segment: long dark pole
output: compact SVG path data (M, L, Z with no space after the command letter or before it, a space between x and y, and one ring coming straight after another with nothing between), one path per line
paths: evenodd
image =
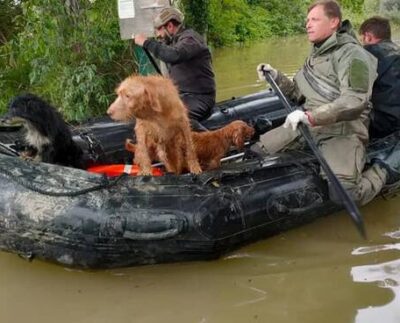
M335 175L316 145L307 126L302 123L299 123L298 128L305 140L319 162L333 188L334 188L336 192L343 202L343 204L350 215L358 230L362 237L366 239L366 233L364 223L360 212L357 206L354 202L350 197L347 192L342 185ZM285 107L288 112L289 113L294 111L294 109L289 102L269 72L263 70L264 76L267 81L272 87L276 94L278 95Z
M143 49L150 61L155 69L157 73L161 75L161 70L154 58L151 54L147 49L143 47Z

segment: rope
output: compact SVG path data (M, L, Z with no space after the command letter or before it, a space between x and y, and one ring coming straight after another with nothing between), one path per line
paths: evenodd
M15 157L15 156L19 156L21 154L18 151L12 148L5 144L1 143L0 144L0 149L4 154Z
M124 173L119 176L115 179L111 181L105 176L102 177L102 183L91 187L74 191L55 192L53 191L45 190L41 188L33 183L29 182L29 180L20 178L21 177L16 176L9 171L3 168L0 168L1 175L4 175L25 188L40 194L49 196L58 197L66 196L67 197L74 197L80 195L86 194L94 191L112 187L116 185L120 180L128 175Z

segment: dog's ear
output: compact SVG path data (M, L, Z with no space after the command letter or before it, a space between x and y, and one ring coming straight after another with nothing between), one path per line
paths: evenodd
M153 110L158 113L160 113L162 112L162 108L158 99L154 92L144 87L144 95L146 104Z
M233 142L234 145L240 150L242 150L244 147L245 139L245 135L243 129L240 127L234 130L232 138Z
M246 139L248 140L252 139L255 133L255 129L253 127L249 126L247 126L245 130Z

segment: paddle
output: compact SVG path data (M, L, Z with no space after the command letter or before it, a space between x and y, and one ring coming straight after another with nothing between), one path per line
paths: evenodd
M303 123L299 123L298 128L303 137L310 148L319 162L333 188L334 188L336 192L343 202L344 206L350 215L358 230L362 237L366 240L366 235L364 223L360 212L358 208L354 202L350 197L331 169L322 155L313 139L309 130L307 126ZM289 114L295 110L291 105L271 75L269 71L263 71L264 76L267 81L272 87L275 92L281 100Z
M152 55L147 49L143 47L143 49L146 55L152 64L156 71L159 75L163 75L162 74L161 70L159 66Z

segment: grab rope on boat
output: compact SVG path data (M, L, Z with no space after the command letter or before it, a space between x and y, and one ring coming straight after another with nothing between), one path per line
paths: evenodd
M9 145L4 144L0 142L0 152L5 154L6 155L15 157L20 155L18 151L14 149Z
M0 168L0 173L6 176L18 184L30 190L40 194L45 195L56 197L74 197L80 195L86 194L91 192L103 189L110 188L114 186L123 178L129 176L124 173L112 180L109 180L106 175L102 177L102 182L97 185L83 189L72 191L57 192L45 190L25 179L21 179L20 177L16 176L9 171L3 168Z

